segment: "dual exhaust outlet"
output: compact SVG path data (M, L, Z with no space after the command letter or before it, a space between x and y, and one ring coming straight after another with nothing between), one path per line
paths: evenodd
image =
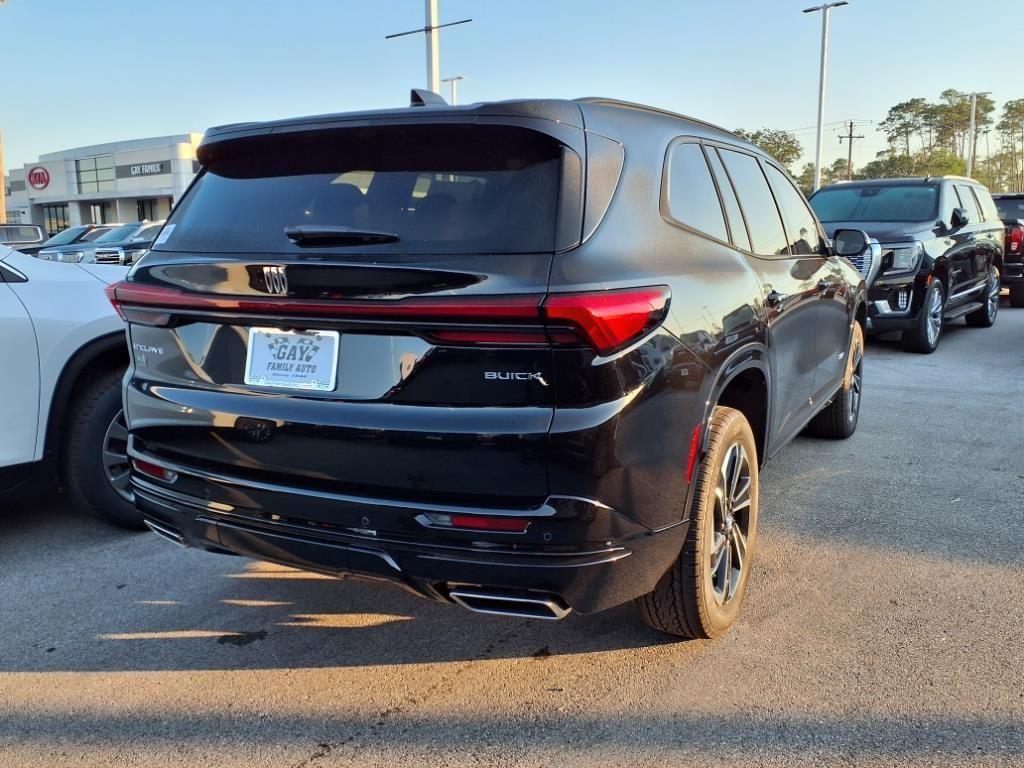
M553 596L529 596L477 589L458 588L450 591L449 596L455 603L469 610L477 613L547 620L559 620L568 616L572 609Z

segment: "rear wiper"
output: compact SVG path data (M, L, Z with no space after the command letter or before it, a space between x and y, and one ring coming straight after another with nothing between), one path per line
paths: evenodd
M340 226L324 225L298 225L284 227L284 234L298 246L341 246L391 243L399 241L399 235L392 233L358 229Z

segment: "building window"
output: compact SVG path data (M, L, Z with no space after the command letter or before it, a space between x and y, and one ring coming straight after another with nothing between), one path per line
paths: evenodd
M93 193L115 191L115 173L112 155L103 155L94 157L76 160L76 173L79 193Z
M152 220L156 220L158 216L156 211L157 207L157 199L139 199L137 202L137 217L139 221Z
M65 229L69 226L69 207L66 203L62 205L43 205L44 225L49 235L52 236Z

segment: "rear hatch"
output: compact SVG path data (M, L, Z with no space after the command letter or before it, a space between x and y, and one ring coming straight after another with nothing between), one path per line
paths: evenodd
M128 323L134 363L126 392L126 411L139 452L235 478L378 498L516 507L535 504L547 496L546 437L554 406L551 339L539 317L554 253L577 243L581 232L583 131L550 119L465 116L444 120L378 120L297 126L217 136L199 149L204 168L148 253L115 292Z

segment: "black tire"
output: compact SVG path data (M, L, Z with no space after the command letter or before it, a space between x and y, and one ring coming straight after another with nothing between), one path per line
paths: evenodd
M1024 308L1024 283L1012 283L1009 288L1009 298L1010 306L1014 308Z
M120 445L122 425L121 371L110 371L101 375L80 390L72 404L67 417L64 476L74 503L84 512L108 524L132 530L141 530L145 527L126 490L118 491L108 477L108 467L118 472L127 471L127 458L123 467L104 458L104 449Z
M945 323L944 317L945 305L945 292L940 280L932 279L925 292L924 299L920 308L914 328L902 331L902 347L906 351L924 354L931 354L937 349ZM930 328L930 320L938 322L938 329L933 335ZM936 319L936 305L938 314Z
M811 420L806 429L806 433L815 437L830 439L847 439L855 433L859 418L863 379L864 334L859 323L855 323L848 353L843 385L831 403Z
M736 621L745 591L756 539L759 497L757 448L751 428L743 414L731 408L716 407L709 426L708 449L698 468L687 536L677 559L652 592L637 599L640 615L647 624L660 631L684 638L715 638L725 633ZM742 490L744 476L749 481L745 492L733 495L734 503L722 504L716 490L720 487L728 489L731 466L736 470L736 490ZM741 560L738 572L734 567L734 559Z
M990 272L983 297L984 306L976 311L969 313L965 316L966 325L985 329L994 325L998 312L1001 288L998 273L994 270Z

